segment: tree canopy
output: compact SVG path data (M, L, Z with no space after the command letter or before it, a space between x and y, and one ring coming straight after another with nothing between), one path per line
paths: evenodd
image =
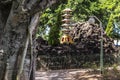
M106 32L108 36L115 37L114 34L115 34L114 27L115 29L114 22L119 22L120 12L120 4L119 0L106 0L101 4L101 8L105 11L107 11L105 13L106 17L108 17L107 25L106 28Z
M51 32L57 31L58 32L53 35L55 35L55 34L59 35L59 31L61 26L60 18L61 19L60 15L62 14L62 10L66 8L71 8L73 12L72 13L73 17L71 18L75 21L73 22L83 21L87 21L89 17L90 16L94 15L96 16L102 21L103 25L104 28L107 35L111 37L113 37L116 31L115 32L114 26L114 22L118 22L119 21L120 13L120 5L119 7L120 3L119 0L73 0L75 1L71 0L69 0L60 5L53 8L49 8L44 12L40 18L40 21L39 34L42 34L46 40L46 36L48 40L49 38L49 42L52 39L53 39L53 43L54 42L54 38L52 38L51 37L53 34L51 34ZM49 27L50 29L50 35L51 36L47 36L45 35L46 31L46 27ZM56 15L59 15L60 20L56 19L59 17ZM58 37L60 36L56 37L56 38L60 38ZM59 26L57 25L58 23L59 25Z

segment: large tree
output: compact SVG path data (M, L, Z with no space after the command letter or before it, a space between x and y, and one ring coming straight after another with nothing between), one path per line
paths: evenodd
M36 27L39 21L39 19L40 13L41 13L48 7L55 3L56 3L56 5L60 3L63 0L0 0L0 72L0 80L29 80L31 77L31 80L35 80L34 79L31 75L33 69L34 68L30 66L34 64L33 63L32 61L34 57L33 56L33 41L32 36L36 35L35 34ZM25 63L27 64L25 67L24 64ZM26 58L26 54L28 54L28 55ZM27 58L29 58L28 59L24 59ZM31 60L29 60L30 58ZM24 67L24 70L23 68Z

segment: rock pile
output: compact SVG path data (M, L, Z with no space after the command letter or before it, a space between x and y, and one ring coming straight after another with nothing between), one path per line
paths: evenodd
M59 44L56 46L48 45L48 42L44 40L40 37L37 40L38 44L37 48L36 48L38 52L37 63L37 69L43 68L46 69L63 69L74 68L89 67L94 64L98 66L99 66L100 60L100 49L101 33L101 29L98 25L94 24L91 24L87 22L82 22L84 23L77 23L74 28L70 33L71 36L73 36L74 44ZM116 51L117 53L117 48L114 46L113 41L113 40L106 35L103 30L103 42L104 60L104 64L112 64L117 61L114 55Z
M85 23L85 22L81 23L78 23L76 24L74 29L72 29L74 30L70 32L70 35L73 36L74 41L78 47L80 47L88 51L85 52L91 53L89 52L94 53L99 53L100 49L100 44L102 38L103 40L103 45L104 53L110 53L108 54L113 53L116 51L117 51L117 50L113 42L113 39L107 36L103 30L104 29L102 29L96 24L91 24L88 22ZM103 39L101 36L101 30L103 34Z

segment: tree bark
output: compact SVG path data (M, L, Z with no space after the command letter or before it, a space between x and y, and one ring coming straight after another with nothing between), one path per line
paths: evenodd
M48 7L57 2L58 0L1 0L0 3L0 51L4 50L2 51L4 52L0 53L0 80L16 80L16 76L19 72L20 67L19 67L23 58L23 55L25 55L24 57L29 59L27 59L23 60L24 64L23 63L24 70L20 69L22 70L22 73L19 79L20 80L29 80L29 74L28 74L30 66L31 66L30 63L29 52L28 44L31 42L28 39L27 49L26 47L27 51L28 52L24 53L24 52L26 41L28 37L27 36L31 34L29 34L30 32L33 36L34 31L36 28L37 24L39 21L39 13L37 12L41 12L43 11ZM25 54L29 54L28 55L27 58ZM35 68L31 67L32 70ZM25 67L25 63L27 64ZM59 0L59 2L62 1L60 0ZM32 53L31 55L33 55Z

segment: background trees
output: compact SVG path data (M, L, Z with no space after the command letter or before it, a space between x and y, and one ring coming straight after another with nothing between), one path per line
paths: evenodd
M59 35L60 37L59 33L61 28L61 21L62 17L61 19L62 11L64 8L66 3L64 2L63 4L59 5L57 5L54 7L46 9L46 10L43 14L42 16L41 14L40 21L40 25L38 31L40 33L37 33L43 37L43 38L48 40L49 44L55 45L59 43ZM47 33L49 34L46 34Z
M44 28L45 31L46 26L44 25L46 25L50 26L48 27L53 29L51 29L50 30L51 33L51 30L55 29L55 27L53 28L53 26L55 26L57 22L61 24L60 21L59 22L56 18L58 17L54 15L60 14L55 11L61 10L59 11L62 11L64 9L69 7L70 8L73 10L73 14L72 12L73 16L72 19L75 21L73 22L84 21L88 20L89 16L95 15L96 16L102 21L104 30L105 30L107 35L111 37L113 37L116 31L115 31L114 27L113 23L114 25L114 21L115 22L119 25L118 21L119 23L120 10L120 5L119 7L120 3L119 0L73 0L75 1L71 0L68 0L68 2L60 5L57 7L53 9L50 8L45 11L43 15L42 15L40 20L40 24L43 24L39 27L41 28ZM50 39L48 40L53 39L53 43L54 42L54 38L48 38ZM47 21L44 19L48 19ZM40 32L43 32L43 30L41 29L42 31ZM59 32L58 30L57 35ZM52 36L47 36L50 37ZM45 36L44 34L43 36Z
M106 10L105 14L108 18L108 21L106 27L106 32L108 36L115 37L116 31L115 32L115 27L114 23L117 22L116 24L119 24L120 10L120 4L119 0L104 0L106 1L102 2L101 7L105 12ZM117 34L118 34L118 33L117 32ZM117 37L117 36L116 35L116 37Z

